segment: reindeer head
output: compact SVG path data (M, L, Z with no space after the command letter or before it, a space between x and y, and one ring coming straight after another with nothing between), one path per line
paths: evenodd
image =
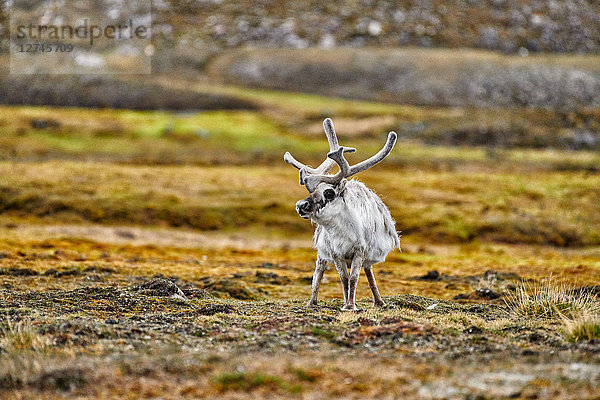
M314 169L297 161L289 152L285 153L284 160L291 165L299 169L300 184L305 186L311 194L306 199L298 201L296 205L296 210L301 217L315 219L319 218L325 209L335 211L340 205L340 200L345 190L346 179L375 165L384 159L392 150L397 139L397 134L393 131L389 133L385 146L375 155L351 167L344 157L344 153L353 153L357 149L340 146L331 119L326 118L323 123L330 148L327 158L318 168ZM333 176L327 174L336 163L339 167L339 172Z

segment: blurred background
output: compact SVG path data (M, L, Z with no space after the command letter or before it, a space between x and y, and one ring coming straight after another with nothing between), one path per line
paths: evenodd
M45 58L11 54L9 7L19 3L21 20L79 23L85 0L0 0L0 397L15 398L414 398L418 399L599 398L600 362L600 8L599 0L519 0L295 1L152 0L152 37L139 45L118 41L91 46L80 40L52 66L78 74L46 74ZM395 250L374 271L387 307L372 309L370 288L361 276L357 291L359 313L340 312L343 299L335 267L325 271L316 308L307 308L316 253L312 246L313 225L297 216L294 203L308 194L298 183L298 171L282 161L287 150L303 163L319 166L329 150L321 123L331 116L341 144L358 150L346 157L352 165L379 151L391 129L401 138L386 160L356 177L381 196L402 232L402 253ZM149 23L144 0L92 0L94 20Z
M86 224L175 227L205 232L290 238L304 238L313 228L295 215L294 202L306 194L297 184L296 171L282 162L282 154L288 150L305 163L319 164L328 149L321 125L324 117L332 117L342 143L359 148L351 163L369 156L379 148L389 130L397 130L402 140L387 161L360 178L383 195L409 245L424 240L442 243L468 243L474 240L566 246L600 245L598 174L600 167L600 5L592 0L546 1L489 0L439 1L269 1L251 2L155 0L152 9L152 74L139 75L136 64L121 63L124 73L80 75L9 74L9 2L2 1L0 71L0 169L0 207L4 224ZM117 64L124 49L90 49ZM119 14L122 3L106 1L106 15ZM24 9L38 12L44 3L29 1Z

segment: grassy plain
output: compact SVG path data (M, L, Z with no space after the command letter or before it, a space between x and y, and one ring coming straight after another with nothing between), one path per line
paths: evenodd
M597 152L540 148L536 145L479 145L475 142L455 143L448 138L470 123L523 118L524 126L543 120L548 133L563 128L547 111L439 109L358 102L307 95L204 86L204 90L215 91L252 102L258 109L190 113L3 106L0 114L0 398L215 398L329 397L334 398L597 398L600 373L597 325L600 266L600 157ZM404 137L388 160L358 178L382 196L403 232L403 252L394 251L375 273L387 306L373 311L365 278L358 283L359 313L340 313L341 295L336 270L326 270L319 308L306 309L315 254L310 241L313 226L296 216L293 204L307 194L297 183L297 172L281 160L284 150L315 166L328 150L319 124L324 116L333 115L341 143L359 148L351 163L376 152L391 128ZM533 307L539 299L561 311L548 314ZM571 116L595 119L592 109Z

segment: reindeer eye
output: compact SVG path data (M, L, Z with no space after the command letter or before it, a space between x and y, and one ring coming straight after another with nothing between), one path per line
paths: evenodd
M335 191L332 189L326 189L324 192L324 196L327 201L332 200L335 196Z

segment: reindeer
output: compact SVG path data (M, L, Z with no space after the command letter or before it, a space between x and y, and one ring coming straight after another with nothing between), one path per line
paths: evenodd
M312 294L307 306L316 306L319 288L327 262L334 264L340 277L344 299L343 311L356 311L355 296L360 270L364 269L373 297L374 307L379 307L384 305L376 284L372 268L373 264L384 261L389 252L400 245L400 236L395 230L395 222L386 206L376 194L359 181L348 178L373 166L383 160L392 150L397 139L396 132L390 132L385 145L377 154L351 167L344 157L344 153L353 153L357 149L340 146L331 119L326 118L323 124L330 148L326 160L318 167L314 169L299 162L287 151L284 156L284 161L298 169L300 184L305 186L310 194L307 198L296 203L296 210L302 218L309 219L317 225L314 235L314 246L317 250L317 260L312 282ZM327 174L337 163L340 171L334 175Z

